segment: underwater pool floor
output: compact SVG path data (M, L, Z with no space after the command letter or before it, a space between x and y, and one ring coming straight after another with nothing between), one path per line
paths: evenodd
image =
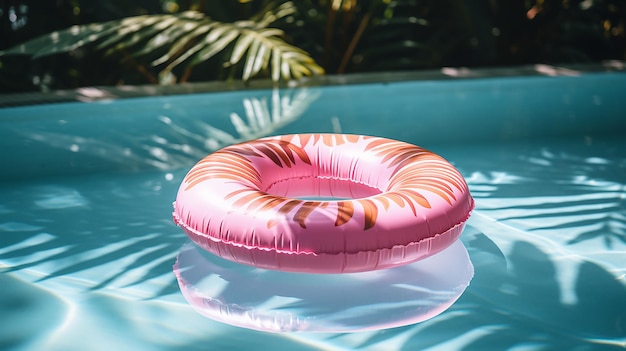
M465 176L477 205L461 238L476 272L466 292L445 313L421 323L398 328L352 333L298 333L276 334L243 329L212 321L193 310L182 295L172 269L177 258L190 244L184 233L171 222L171 204L187 167L171 170L100 173L15 180L0 183L0 315L0 350L84 350L134 349L187 350L267 349L280 350L455 350L617 350L626 347L626 140L618 136L602 138L550 138L501 143L444 144L429 148L450 160Z

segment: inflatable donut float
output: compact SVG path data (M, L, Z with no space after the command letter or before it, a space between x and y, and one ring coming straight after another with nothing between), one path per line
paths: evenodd
M460 173L442 157L415 145L380 137L340 134L295 134L264 138L228 146L202 159L190 170L181 183L174 206L173 219L196 244L208 251L225 259L265 269L314 273L344 273L374 270L402 265L428 257L448 247L459 237L474 206L467 184Z

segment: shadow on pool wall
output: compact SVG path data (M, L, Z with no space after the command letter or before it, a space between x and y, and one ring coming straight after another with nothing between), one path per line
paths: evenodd
M171 269L187 238L171 221L171 205L177 188L189 167L205 154L221 145L265 133L293 133L308 131L336 131L382 135L430 147L456 164L467 180L477 205L462 238L475 268L475 276L465 294L442 315L419 324L387 330L348 334L289 334L274 340L276 349L284 343L320 349L409 350L419 349L498 350L516 347L545 350L622 350L626 342L626 267L623 259L626 248L626 124L623 120L626 109L626 74L595 73L576 77L528 77L337 86L141 98L89 103L68 103L0 109L0 148L0 164L7 165L0 177L0 269L6 287L0 291L0 315L20 316L21 331L43 315L50 321L64 321L48 341L48 328L36 334L14 334L15 328L0 330L0 344L26 348L36 340L45 340L48 349L67 349L68 343L94 339L167 350L256 346L273 341L263 334L220 325L187 310ZM51 303L44 311L37 304L15 305L16 294Z
M93 103L66 103L0 108L0 120L8 126L0 131L0 147L6 151L19 146L20 158L11 152L0 155L0 163L10 165L0 174L0 179L22 178L26 175L40 176L112 171L132 171L144 169L174 169L191 165L202 156L227 144L271 134L307 132L338 132L384 136L393 135L398 139L426 147L455 143L497 143L551 137L576 137L589 140L601 135L620 135L626 133L623 113L626 109L626 93L623 88L626 77L624 73L584 73L573 71L568 75L556 76L477 77L471 79L404 81L347 85L337 85L277 90L252 90L97 101Z

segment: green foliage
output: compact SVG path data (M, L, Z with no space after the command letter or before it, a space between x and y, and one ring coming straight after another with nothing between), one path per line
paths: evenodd
M7 50L0 58L0 91L28 79L41 88L71 88L84 85L136 84L239 79L270 78L275 81L325 73L349 73L428 69L450 66L477 66L580 63L611 59L626 60L626 2L618 0L514 0L503 2L487 0L374 0L237 0L155 0L95 2L84 0L58 0L55 5L38 3L34 0L18 0L30 4L29 16L46 25L38 32L30 25L9 32L7 45L0 44L0 50L21 43ZM32 61L20 60L16 54L31 55ZM59 24L62 18L70 18L71 23ZM63 13L46 14L55 8ZM49 33L34 39L35 34ZM50 30L51 23L58 25Z
M242 20L231 23L218 22L197 11L187 11L179 13L137 16L112 21L75 26L38 37L5 51L3 55L20 54L29 55L36 59L59 53L66 53L90 45L107 56L121 55L126 60L132 59L146 61L159 72L159 82L166 83L175 79L172 72L179 68L183 69L183 81L188 77L193 67L206 62L220 54L226 58L221 62L222 66L240 73L240 79L247 80L259 74L269 72L273 80L299 78L305 75L322 74L323 70L306 52L284 41L284 31L270 26L276 21L295 12L293 3L287 2L278 6L266 9L261 13L248 20Z

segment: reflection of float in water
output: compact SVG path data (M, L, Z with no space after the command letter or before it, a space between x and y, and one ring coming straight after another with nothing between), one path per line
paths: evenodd
M272 332L305 331L349 332L390 328L422 322L443 312L457 300L469 284L474 272L468 253L462 242L458 240L447 249L435 255L414 263L390 269L350 274L303 274L266 270L233 263L205 252L191 243L185 245L179 253L174 269L181 290L186 300L202 315L224 323L247 328Z

